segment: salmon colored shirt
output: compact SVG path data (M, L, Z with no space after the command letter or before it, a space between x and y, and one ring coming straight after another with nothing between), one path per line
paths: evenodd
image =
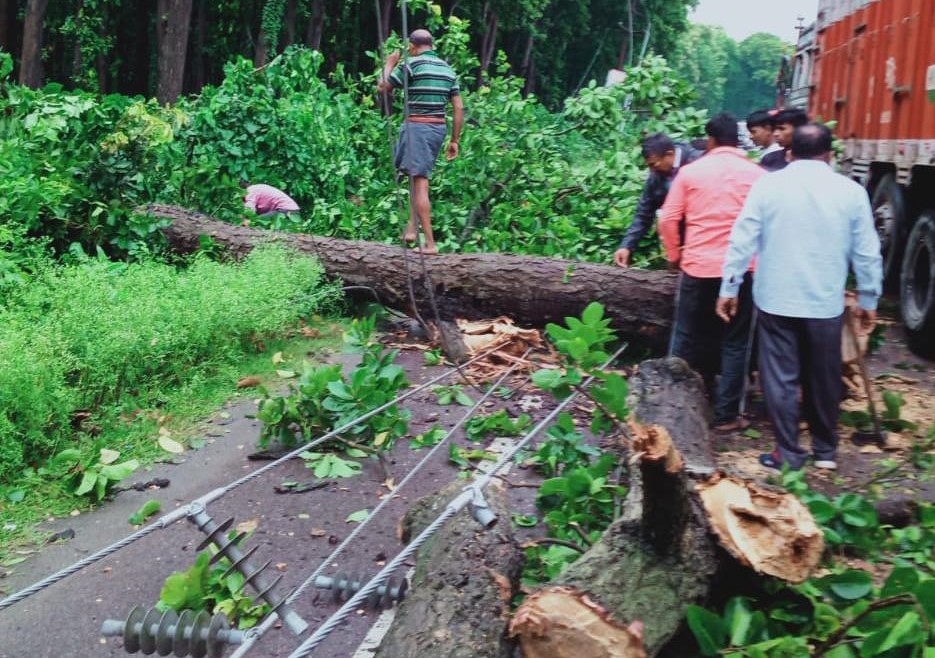
M742 150L731 147L716 147L701 158L681 168L673 181L660 214L658 228L669 262L679 261L682 271L697 278L720 278L731 231L753 183L768 172L746 158ZM680 233L680 225L684 217L685 222L684 245Z
M254 211L257 215L261 215L272 212L294 212L299 210L298 204L282 190L266 184L255 184L247 187L244 202L245 207Z

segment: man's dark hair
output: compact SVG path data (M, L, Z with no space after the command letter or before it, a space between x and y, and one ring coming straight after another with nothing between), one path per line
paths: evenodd
M832 150L832 134L829 128L822 124L808 123L795 129L791 143L791 151L794 158L803 160L820 158Z
M798 108L789 108L779 111L773 118L773 125L777 126L781 124L789 124L796 128L808 124L809 120L807 113L803 110Z
M416 29L410 35L409 40L411 44L417 47L432 46L433 44L433 38L430 32L424 29Z
M747 118L746 123L748 129L759 126L771 129L774 123L774 117L767 109L753 111Z
M642 145L642 154L643 158L647 158L652 155L658 157L664 156L667 153L675 150L675 142L667 135L663 133L657 133L649 136L644 139Z
M737 119L731 114L726 112L722 112L712 117L705 125L705 131L708 136L711 137L718 146L736 147L739 144Z

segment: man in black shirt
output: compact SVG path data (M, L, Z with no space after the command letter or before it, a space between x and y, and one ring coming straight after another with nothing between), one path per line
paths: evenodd
M657 212L663 205L671 183L681 166L698 159L704 153L685 143L676 143L665 134L658 133L645 138L642 147L642 154L645 162L650 171L631 223L614 257L615 265L625 268L630 266L632 253L637 249L640 242L651 229Z

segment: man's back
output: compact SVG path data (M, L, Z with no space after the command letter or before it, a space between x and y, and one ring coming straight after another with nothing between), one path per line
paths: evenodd
M450 98L460 93L456 74L449 64L437 56L434 51L429 50L410 58L395 69L390 76L390 82L395 87L400 88L404 86L403 72L407 66L409 73L409 116L419 116L444 118L447 104Z
M660 217L660 229L667 246L677 241L678 228L684 216L685 228L682 252L680 256L681 268L692 276L706 278L719 278L732 226L754 182L767 172L747 159L743 152L733 147L716 147L698 160L682 168L673 183Z
M793 317L832 318L843 311L843 293L850 261L855 260L855 267L870 267L879 256L879 246L866 193L856 182L834 172L825 162L817 160L800 160L790 163L785 169L765 176L753 187L741 214L741 219L750 218L760 224L757 252L758 264L754 287L756 304L771 314Z

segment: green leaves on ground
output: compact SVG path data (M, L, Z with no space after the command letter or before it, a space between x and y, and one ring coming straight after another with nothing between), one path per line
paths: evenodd
M160 502L156 500L149 500L135 513L129 517L128 522L132 525L142 525L152 516L160 511L162 507Z
M78 448L70 448L59 453L51 459L45 471L47 475L62 478L65 488L76 496L87 496L93 501L101 501L113 485L129 476L139 467L139 462L134 459L117 462L120 453L104 448L100 448L97 456L85 454Z
M174 573L167 578L161 590L157 608L161 610L171 609L177 612L184 610L200 611L204 610L210 613L223 613L236 628L245 629L255 626L270 610L269 605L263 602L257 603L250 597L244 594L245 578L238 570L224 576L231 564L227 558L222 558L211 565L212 552L203 551L196 557L195 562L188 570Z
M432 387L432 392L436 395L438 404L444 406L450 405L454 402L462 406L472 406L475 402L464 392L462 384L453 384L451 385L437 385Z
M480 442L492 436L520 436L531 424L531 417L527 414L522 414L513 420L504 408L490 414L478 414L471 418L466 425L466 436L469 441Z
M306 467L313 471L316 478L323 479L342 478L353 477L361 472L361 464L356 461L346 460L332 453L327 453L304 451L299 456L304 460ZM355 451L356 456L361 456L365 454L360 451Z

